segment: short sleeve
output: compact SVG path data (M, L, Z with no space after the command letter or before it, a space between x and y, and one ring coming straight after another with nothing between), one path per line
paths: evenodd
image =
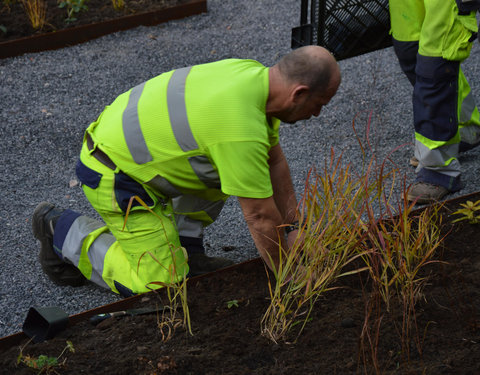
M267 198L273 195L273 191L271 181L268 161L269 155L268 156L269 147L259 142L249 141L241 142L229 142L216 144L210 147L210 154L218 170L220 178L222 192L228 195L250 198Z

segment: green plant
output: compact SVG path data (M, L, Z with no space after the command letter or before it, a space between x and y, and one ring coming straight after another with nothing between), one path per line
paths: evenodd
M46 12L47 4L45 0L20 0L25 11L27 15L33 29L38 30L43 28L46 22Z
M468 200L466 203L462 203L459 205L463 207L464 208L458 210L453 213L453 215L463 215L463 217L453 220L452 223L458 222L464 220L468 220L468 222L472 224L476 224L480 222L480 214L476 215L476 211L480 211L480 200L473 202Z
M187 251L182 247L177 248L172 242L168 240L167 233L163 224L162 218L155 212L138 196L132 196L129 201L125 216L123 230L126 225L132 206L134 200L138 202L140 205L159 219L162 225L165 236L168 243L172 261L168 268L152 253L148 251L142 254L138 261L138 268L143 257L148 255L162 267L168 271L169 280L165 281L152 281L147 286L157 286L165 288L169 304L163 307L161 318L158 318L158 326L162 334L162 338L165 342L171 338L176 328L181 326L192 334L190 317L187 296L187 277L185 264L176 264L177 252L182 251L182 257L187 263L188 259ZM178 311L180 308L183 312L183 319L178 319ZM179 270L184 270L181 275Z
M77 14L82 11L88 10L86 3L87 0L62 0L61 2L60 0L58 7L61 8L66 8L67 10L67 17L64 21L68 23L76 21L76 14Z
M59 373L55 370L64 366L66 362L66 357L61 362L60 359L64 354L67 350L73 353L76 352L71 341L66 341L66 345L60 355L56 357L52 357L45 355L40 355L37 357L26 355L23 354L23 351L30 342L31 340L24 346L20 348L20 352L17 358L17 365L22 363L35 371L40 374L57 374Z
M239 306L239 301L235 299L233 300L231 300L226 302L228 310L229 308L230 310L233 306L234 307L238 308Z
M7 29L4 25L0 25L0 31L5 34L7 33Z
M330 164L325 166L323 176L310 169L298 215L302 221L296 241L287 252L280 248L278 267L273 269L275 280L268 279L270 303L262 319L262 333L275 342L286 339L292 328L297 327L296 340L310 319L310 314L317 299L324 293L335 288L331 285L337 278L362 271L367 268L356 268L344 272L345 267L355 261L361 255L354 251L362 236L362 226L361 215L363 199L363 191L359 189L360 181L350 170L349 166L342 168L341 157L335 162L335 157L332 151Z
M125 5L125 1L123 0L111 0L112 2L113 8L116 10L120 10L124 9Z

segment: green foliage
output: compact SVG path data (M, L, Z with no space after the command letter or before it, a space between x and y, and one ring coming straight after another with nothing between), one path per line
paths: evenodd
M57 373L56 369L65 366L66 359L60 362L60 359L64 354L67 350L73 353L76 352L71 341L66 341L66 345L65 347L58 357L53 357L45 355L40 355L37 357L32 356L23 354L23 351L30 341L24 346L25 347L20 348L20 352L17 358L17 365L23 364L40 374L48 374Z
M62 0L64 1L60 1L58 7L61 8L66 8L67 10L67 17L64 21L68 23L76 21L76 14L77 14L82 11L88 10L88 8L86 4L85 4L87 0Z
M7 33L7 29L4 25L0 25L0 31L5 34Z
M231 300L226 302L228 310L229 309L231 309L233 307L237 307L237 308L239 307L239 303L238 300L234 299L235 300Z
M468 201L465 203L459 205L463 207L463 208L458 210L453 213L455 215L463 215L463 217L456 219L452 221L453 223L458 222L464 220L468 220L468 222L472 224L476 224L480 222L480 214L476 215L476 211L480 211L480 200L476 201L477 202Z

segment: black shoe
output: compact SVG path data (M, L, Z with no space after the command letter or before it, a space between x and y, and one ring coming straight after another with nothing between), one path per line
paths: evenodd
M73 265L62 260L55 252L53 248L53 235L56 222L63 212L52 204L47 202L42 202L36 208L33 214L32 221L32 227L34 236L41 242L41 249L39 255L39 260L43 270L52 281L58 285L82 286L86 280L82 273Z
M189 272L188 276L191 277L202 275L211 272L215 271L219 269L227 267L235 264L236 263L226 258L216 257L210 257L202 253L194 253L189 255L188 261L189 267Z
M459 153L462 153L470 150L480 145L480 141L476 141L478 142L472 144L462 141L460 141L459 146Z

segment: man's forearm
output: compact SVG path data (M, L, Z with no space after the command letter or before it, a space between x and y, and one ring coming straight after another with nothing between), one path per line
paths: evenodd
M281 150L280 146L275 146L276 148L272 149L270 161L270 173L272 185L274 193L273 197L276 205L282 216L282 223L291 223L296 220L297 208L297 202L294 189L288 164L282 150Z
M272 268L272 261L274 268L278 267L279 255L280 249L285 249L286 244L283 235L283 230L277 231L277 227L282 224L283 219L275 204L273 197L265 199L252 199L239 197L239 201L250 232L259 253L270 268Z

